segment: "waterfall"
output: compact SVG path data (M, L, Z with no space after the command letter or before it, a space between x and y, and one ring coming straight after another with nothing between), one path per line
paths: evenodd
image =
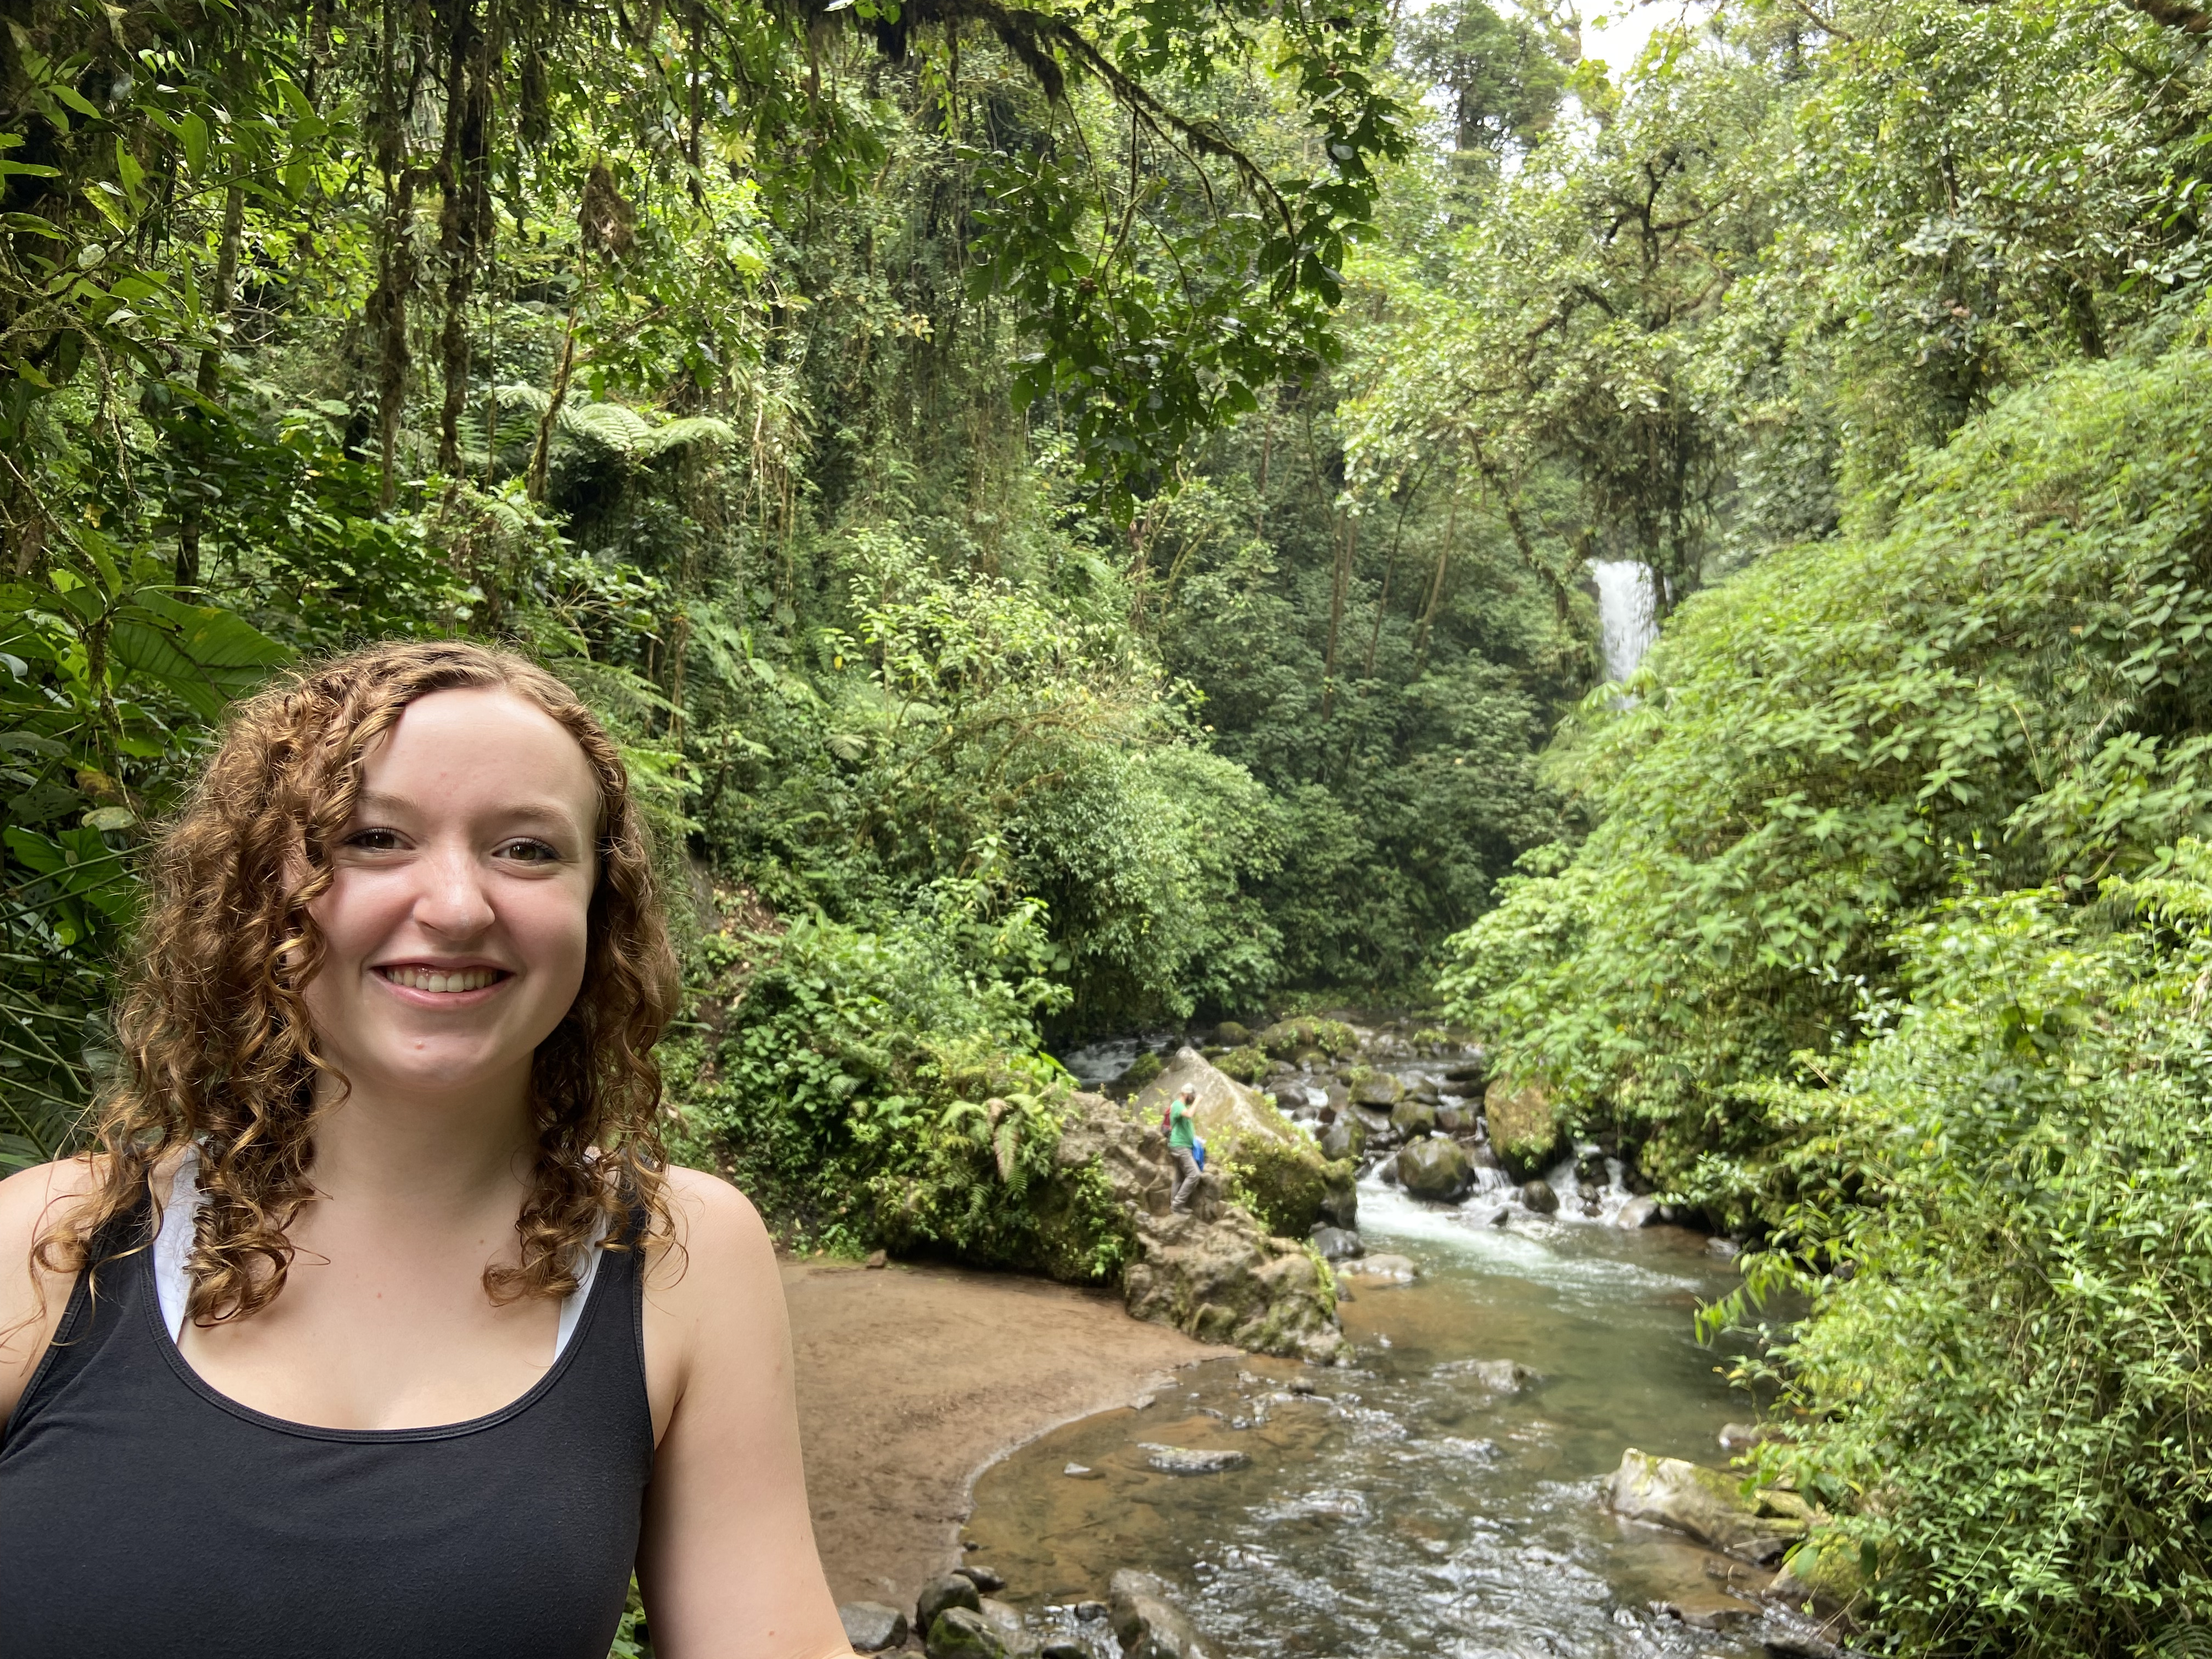
M1656 635L1655 587L1650 568L1638 562L1623 560L1592 561L1589 566L1598 590L1603 647L1607 678L1617 682L1632 673Z

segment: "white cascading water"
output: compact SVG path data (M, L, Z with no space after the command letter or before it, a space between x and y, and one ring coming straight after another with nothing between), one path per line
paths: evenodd
M1657 635L1656 591L1652 573L1647 566L1633 560L1591 561L1589 568L1598 591L1602 642L1608 679L1617 682L1626 678L1633 671Z

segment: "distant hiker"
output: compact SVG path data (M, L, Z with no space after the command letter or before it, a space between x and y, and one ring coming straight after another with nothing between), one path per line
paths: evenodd
M1186 1212L1200 1181L1201 1172L1196 1152L1196 1137L1191 1108L1195 1097L1194 1086L1186 1085L1169 1106L1169 1146L1171 1157L1181 1176L1171 1201L1171 1209L1177 1212Z

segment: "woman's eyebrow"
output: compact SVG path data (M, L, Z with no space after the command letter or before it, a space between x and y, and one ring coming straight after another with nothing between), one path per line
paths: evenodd
M523 801L501 806L487 817L501 824L550 828L585 833L573 812L558 803L548 801ZM422 811L422 803L412 797L366 790L358 798L356 817L387 815L402 816Z

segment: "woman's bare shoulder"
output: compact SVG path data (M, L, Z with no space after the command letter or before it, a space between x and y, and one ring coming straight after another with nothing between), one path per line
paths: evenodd
M10 1413L64 1314L69 1291L66 1276L35 1265L31 1255L40 1237L94 1191L106 1170L95 1158L77 1158L33 1166L0 1182L0 1420Z
M657 1290L674 1290L683 1285L709 1286L725 1294L732 1290L776 1286L775 1247L764 1223L750 1200L728 1182L707 1172L672 1166L665 1172L672 1235L656 1250L651 1281Z

